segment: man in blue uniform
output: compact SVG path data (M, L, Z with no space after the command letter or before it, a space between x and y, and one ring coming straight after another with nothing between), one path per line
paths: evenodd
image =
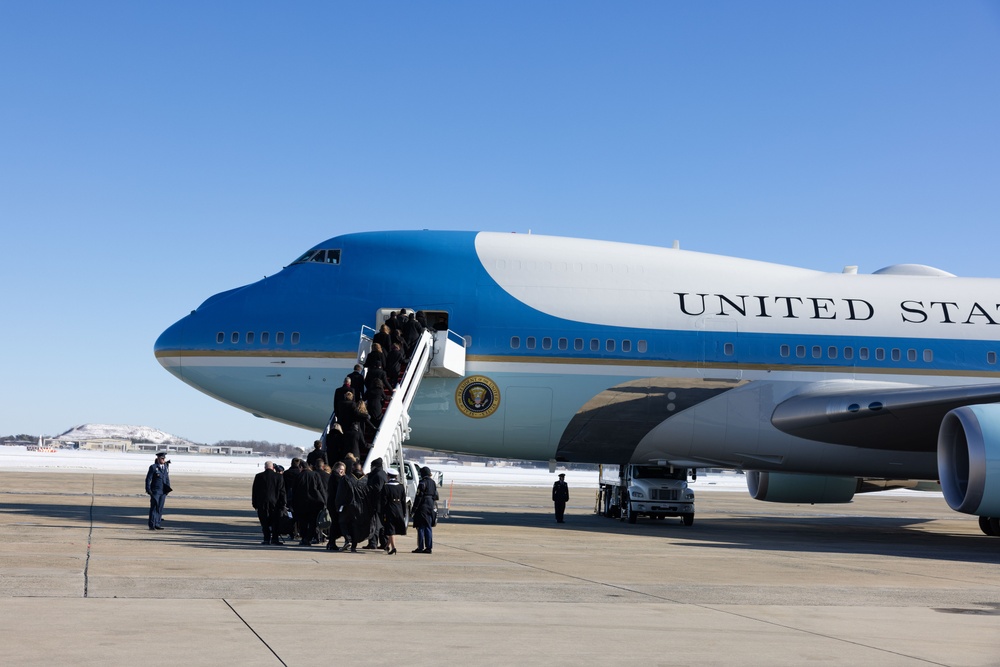
M169 461L166 461L166 452L158 452L154 463L150 466L145 479L145 491L150 497L150 507L148 525L150 530L162 530L161 524L162 516L166 495L172 490L169 481Z
M565 474L561 472L558 476L558 481L554 482L552 493L552 500L554 501L556 522L564 523L564 516L566 505L569 499L569 494L568 485L565 481Z

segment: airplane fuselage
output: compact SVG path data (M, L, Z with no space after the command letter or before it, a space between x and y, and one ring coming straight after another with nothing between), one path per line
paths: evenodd
M914 417L901 429L890 428L882 395L902 396L897 410L939 417L917 409L926 392L938 387L942 406L974 387L986 387L983 403L996 402L991 392L1000 375L1000 280L927 275L912 267L881 274L830 273L673 249L533 235L420 231L351 234L327 240L273 277L212 297L161 335L155 347L159 362L185 382L222 401L264 417L319 432L330 418L333 393L357 360L359 333L384 308L405 308L445 314L448 329L466 338L467 364L464 378L424 378L411 411L412 446L497 457L615 463L663 460L748 469L865 477L937 479L936 422L930 433ZM461 383L473 377L491 395L488 415L463 408ZM845 400L843 407L816 407L816 396ZM877 424L878 437L865 437L865 424Z

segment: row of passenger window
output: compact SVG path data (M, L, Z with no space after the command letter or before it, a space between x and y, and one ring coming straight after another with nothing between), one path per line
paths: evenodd
M884 361L888 355L891 361L897 362L902 361L904 354L907 362L917 362L920 356L925 363L933 363L933 351L925 348L920 355L917 350L912 348L904 350L897 348L889 349L878 347L872 351L867 347L858 347L857 352L857 359L864 361L873 358L878 361ZM809 356L814 359L821 359L824 355L824 350L822 346L816 345L809 347L802 345L797 345L794 349L795 357L801 359ZM855 356L855 349L851 347L840 348L836 346L830 346L825 349L827 359L834 360L841 356L844 360L853 360ZM780 345L780 355L786 358L791 356L792 351L790 345Z
M633 350L633 342L629 340L618 341L614 339L599 340L595 338L589 340L589 351L596 352L603 350L609 352L614 352L619 348L621 352L628 353ZM524 345L526 349L533 350L539 347L543 350L553 350L553 337L543 337L539 340L533 336L529 336L524 339ZM572 340L573 351L584 351L588 346L588 342L582 338L576 338ZM566 338L559 338L554 341L557 350L564 351L569 350L570 340ZM641 339L635 343L635 350L640 353L645 353L648 348L647 341ZM520 349L522 344L521 337L513 336L510 341L511 349Z
M229 337L232 344L237 344L241 342L241 338L246 344L253 344L257 338L254 331L244 333L238 332L232 332ZM283 345L285 341L285 332L276 332L274 336L274 341L275 345ZM261 332L259 336L259 344L266 345L270 343L270 332ZM298 344L300 339L300 332L293 332L290 337L290 341L292 345ZM226 336L225 332L218 332L216 340L218 344L223 344L226 340Z

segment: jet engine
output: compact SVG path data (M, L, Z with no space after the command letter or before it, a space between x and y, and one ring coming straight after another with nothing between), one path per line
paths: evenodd
M752 498L763 501L786 503L849 503L858 489L858 479L854 477L826 476L808 474L784 473L761 471L746 471L748 490Z
M938 472L943 493L950 507L957 511L986 517L1000 517L1000 404L986 404L960 407L950 411L944 417L939 432L937 448Z

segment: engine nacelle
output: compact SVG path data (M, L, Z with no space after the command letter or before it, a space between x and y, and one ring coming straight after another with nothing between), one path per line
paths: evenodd
M786 503L845 503L851 501L858 487L858 479L854 477L826 476L807 474L768 472L763 471L746 471L748 490L752 498L763 501Z
M983 516L1000 517L1000 404L966 406L955 409L945 415L939 431L937 451L938 471L943 494L950 507L956 511Z

